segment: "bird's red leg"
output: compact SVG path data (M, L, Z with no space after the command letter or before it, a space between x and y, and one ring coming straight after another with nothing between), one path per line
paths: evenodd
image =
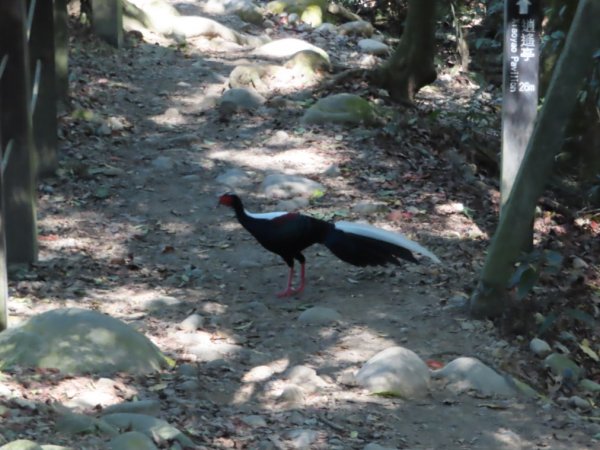
M293 278L294 272L293 268L290 269L290 273L286 290L283 291L277 294L279 298L287 297L291 296L295 294L299 294L303 292L305 285L305 264L303 263L301 264L300 281L300 286L294 290L292 287Z
M290 296L294 294L295 290L292 289L292 285L294 273L294 268L290 267L289 275L288 279L287 288L283 291L280 292L276 295L280 298L282 298Z
M303 292L305 285L305 263L302 263L301 266L300 281L300 285L295 291L294 289L294 293L299 294Z

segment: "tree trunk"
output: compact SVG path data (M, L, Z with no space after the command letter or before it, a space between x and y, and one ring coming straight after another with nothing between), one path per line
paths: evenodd
M513 271L513 266L520 254L523 236L529 231L537 200L542 193L546 182L551 176L555 156L561 149L568 121L576 104L578 91L584 78L590 71L593 65L593 53L600 45L600 28L597 23L597 19L600 15L600 0L580 0L564 49L557 63L543 107L540 113L525 155L490 247L479 284L471 299L471 314L476 317L490 317L498 316L509 306L507 284Z
M387 62L373 71L371 78L373 83L386 89L394 101L412 103L415 95L422 87L436 80L436 71L433 63L435 47L434 40L435 8L436 0L408 0L408 12L405 29L400 40L398 47Z

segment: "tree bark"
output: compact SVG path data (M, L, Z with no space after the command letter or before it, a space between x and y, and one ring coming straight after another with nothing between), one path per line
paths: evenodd
M422 87L435 81L437 75L433 64L435 48L434 38L435 12L436 0L408 0L408 12L405 29L400 40L398 47L386 63L374 70L371 77L373 83L386 89L394 101L405 103L412 103L415 95Z
M600 29L597 25L597 19L600 15L600 2L596 0L581 0L580 2L562 53L557 63L543 107L540 113L522 163L490 247L479 283L471 299L470 310L474 317L496 317L502 314L509 304L507 285L513 271L513 266L520 254L523 236L529 231L534 215L535 206L552 171L555 156L560 151L568 122L577 101L577 94L584 78L593 67L593 53L600 45Z

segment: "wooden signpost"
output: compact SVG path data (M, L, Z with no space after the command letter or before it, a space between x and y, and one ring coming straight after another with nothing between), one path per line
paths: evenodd
M502 165L501 188L501 202L503 207L509 196L533 129L538 103L539 45L541 10L541 0L505 0L503 89L502 132Z

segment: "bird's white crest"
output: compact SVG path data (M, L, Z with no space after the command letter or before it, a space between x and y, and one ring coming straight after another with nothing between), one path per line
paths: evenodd
M288 214L288 212L284 212L278 211L280 212L259 213L253 213L247 210L245 210L245 212L248 216L256 219L260 219L271 220L278 217Z
M353 222L341 221L335 223L335 227L340 230L346 232L383 241L400 246L409 250L427 257L439 264L441 262L437 256L422 246L399 233L381 229L371 225L367 224Z

